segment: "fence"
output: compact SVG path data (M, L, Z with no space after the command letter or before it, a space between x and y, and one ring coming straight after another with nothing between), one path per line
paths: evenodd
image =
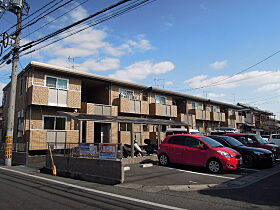
M121 159L123 158L123 154L122 145L121 143L55 143L49 142L48 144L48 148L50 148L53 156L75 157L77 158L84 157L82 158L101 159Z
M24 152L26 151L27 143L13 143L13 148L11 149L15 152ZM5 142L0 142L0 151L4 151L5 147Z

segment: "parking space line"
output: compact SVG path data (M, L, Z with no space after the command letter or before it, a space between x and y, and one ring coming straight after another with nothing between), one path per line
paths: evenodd
M166 168L167 169L180 171L182 172L196 174L201 175L214 177L228 179L232 179L230 180L236 179L236 178L224 176L222 176L210 174L197 172L184 170L174 168L159 166L156 167Z
M246 170L253 171L257 172L261 170L247 168L241 168L239 169Z

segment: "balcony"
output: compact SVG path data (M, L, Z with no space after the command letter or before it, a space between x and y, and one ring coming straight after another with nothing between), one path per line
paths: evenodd
M118 106L118 111L122 113L127 113L140 114L147 115L149 114L149 110L148 101L144 101L133 99L125 98L119 97L121 98L116 99L116 102Z
M210 117L211 121L225 122L225 113L219 112L210 112Z
M240 115L237 115L236 119L236 123L245 123L245 117Z
M81 104L81 92L76 91L64 90L55 89L42 86L37 86L31 85L33 86L29 87L27 92L28 98L28 104L46 105L53 106L65 107L74 108L80 108Z
M189 114L195 115L195 119L198 120L209 120L211 119L210 115L210 111L204 110L195 109L191 109L190 111L189 109Z
M63 143L67 142L68 143L78 143L79 141L79 131L77 130L58 131L40 130L27 130L26 133L27 137L29 140L29 150L44 150L48 149L47 147L47 143L58 143L58 145L63 145L64 147Z
M88 103L82 103L81 109L80 112L82 113L98 115L113 116L117 116L118 114L118 107L116 106L100 104Z
M173 117L177 117L177 106L175 105L171 105L155 103L152 103L149 105L150 115L159 116Z
M191 114L187 114L179 113L177 116L176 121L183 122L184 122L193 127L195 127L196 123L195 118L195 116Z

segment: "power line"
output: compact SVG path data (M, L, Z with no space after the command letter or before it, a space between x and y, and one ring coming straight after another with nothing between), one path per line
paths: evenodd
M94 17L98 15L108 11L121 5L131 0L123 0L98 12L72 24L59 30L39 39L28 43L22 46L23 49L20 51L24 51L41 43L59 34L63 34L67 30ZM123 14L134 9L144 5L145 3L150 2L152 1L150 0L144 0L137 3L135 3L129 7L117 12L114 14L108 14L111 15L98 20L91 24L87 26L64 37L58 39L48 44L34 50L32 50L24 54L23 56L36 51L37 50L41 49L61 40L78 33L87 29L102 22L106 21L110 19Z
M40 8L28 16L23 19L23 21L24 21L32 16L43 9L50 5L56 1L58 0L54 0L50 2ZM6 31L6 33L15 27L16 27L16 24L15 24L3 32L4 34Z
M280 54L280 50L277 51L267 57L256 63L236 73L226 78L212 83L208 85L203 86L195 88L188 89L188 91L191 91L204 88L208 87L222 85L217 83L219 83L223 81L227 80L237 75L249 70L250 69L264 62L274 56L278 54L279 52ZM222 83L225 84L229 84L227 83Z
M82 5L89 1L90 0L86 0L80 3L76 6L72 8L66 12L52 20L33 31L28 34L22 38L25 38L33 34L39 30L45 27L53 22L54 22L65 15L77 8Z

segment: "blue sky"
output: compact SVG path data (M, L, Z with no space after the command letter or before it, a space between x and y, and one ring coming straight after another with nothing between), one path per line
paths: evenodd
M274 112L280 119L280 72L279 63L280 53L260 64L240 74L235 74L267 57L280 49L280 27L278 26L280 2L275 0L263 1L256 0L238 1L211 0L207 1L191 0L158 0L145 6L92 28L20 59L23 67L32 60L68 67L81 71L85 71L107 76L128 80L151 86L157 86L172 90L231 103L243 102ZM22 43L33 40L89 15L115 2L111 0L97 1L89 1L56 21L44 27L32 35L25 37L29 33L84 1L79 0L50 15L38 23L24 30ZM15 23L14 15L5 13L0 21L0 32L5 31L10 24ZM0 68L0 87L4 86L9 80L10 66L6 65ZM31 8L30 13L43 6L46 2L42 1L28 0ZM221 85L210 86L214 83Z

